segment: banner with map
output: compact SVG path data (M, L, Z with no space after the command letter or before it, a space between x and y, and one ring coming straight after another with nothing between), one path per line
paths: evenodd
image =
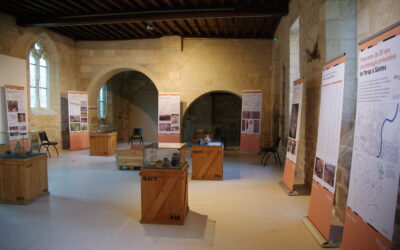
M394 28L373 39L360 45L359 60L359 70L356 119L348 201L347 205L349 210L346 214L344 242L345 249L355 249L351 233L357 228L354 224L358 215L371 228L384 236L386 241L377 237L371 241L370 249L382 249L381 246L387 246L386 242L391 242L393 235L398 192L400 165L400 42L400 24ZM359 229L359 232L364 232L364 229Z

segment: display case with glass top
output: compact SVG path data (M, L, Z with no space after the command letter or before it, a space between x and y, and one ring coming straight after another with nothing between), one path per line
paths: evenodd
M14 132L0 132L0 158L25 158L38 155L39 153L40 142L38 132L34 132L26 132L22 133Z
M186 162L186 150L185 143L156 143L148 145L144 149L144 168L150 168L171 169L178 169L183 167Z

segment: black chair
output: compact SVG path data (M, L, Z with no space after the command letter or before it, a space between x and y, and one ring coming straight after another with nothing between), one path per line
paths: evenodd
M134 128L133 130L133 134L129 139L129 144L133 144L133 141L136 140L140 140L140 144L143 144L142 129L143 128Z
M261 162L259 162L265 166L270 156L273 155L275 159L275 162L279 163L280 167L282 165L280 156L278 152L278 150L280 142L280 137L277 137L272 147L265 148L261 148L260 152L262 153L261 160Z
M40 151L42 146L44 146L46 150L46 154L51 158L51 155L49 150L49 146L53 146L55 149L57 153L57 156L59 156L58 150L56 146L57 144L58 146L58 142L53 142L49 141L49 140L45 131L41 131L40 133L39 131L39 136L41 143L39 147L39 153Z

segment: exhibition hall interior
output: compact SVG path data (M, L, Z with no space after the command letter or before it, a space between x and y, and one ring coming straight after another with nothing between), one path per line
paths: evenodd
M0 249L60 249L169 249L173 250L226 249L309 250L327 248L350 250L400 250L400 0L102 0L88 1L68 0L24 1L0 1Z

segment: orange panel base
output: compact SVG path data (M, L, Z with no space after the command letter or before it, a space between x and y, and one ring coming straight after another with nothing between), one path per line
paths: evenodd
M342 244L342 250L366 250L364 249L373 250L388 250L392 249L392 242L390 241L381 234L373 229L373 228L363 221L361 217L356 214L349 208L347 208L345 221L344 228L344 232Z
M78 150L85 149L89 148L89 133L88 131L84 131L82 132L71 132L70 135L70 150Z
M158 142L161 143L180 143L180 134L158 134Z
M315 181L313 181L309 209L308 213L308 217L310 220L320 232L326 240L329 240L333 205L334 193L331 192L323 187L322 185Z
M241 134L240 141L240 151L245 152L253 152L258 153L260 149L259 143L260 137L260 135L246 134Z
M289 190L289 191L293 191L295 175L295 171L296 165L293 161L287 158L286 158L284 170L283 176L283 180L282 181Z

